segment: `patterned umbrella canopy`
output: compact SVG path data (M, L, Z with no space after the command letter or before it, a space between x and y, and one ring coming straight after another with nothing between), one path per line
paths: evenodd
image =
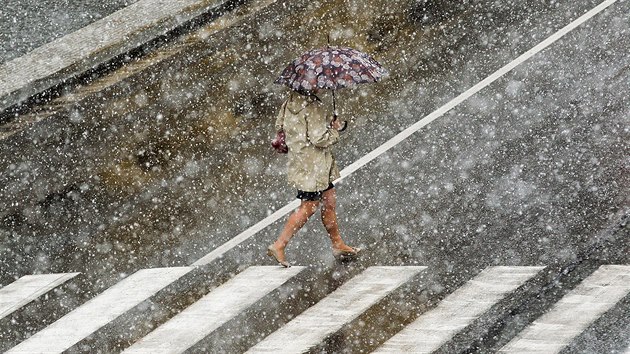
M286 67L275 83L285 85L296 91L304 90L308 91L316 88L334 90L347 87L352 87L358 84L376 82L388 74L387 70L367 54L351 48L326 46L327 47L306 52Z

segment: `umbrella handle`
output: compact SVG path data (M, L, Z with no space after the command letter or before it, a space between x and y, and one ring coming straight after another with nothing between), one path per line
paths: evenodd
M337 115L336 108L336 103L335 90L332 90L333 100L333 116L336 120Z

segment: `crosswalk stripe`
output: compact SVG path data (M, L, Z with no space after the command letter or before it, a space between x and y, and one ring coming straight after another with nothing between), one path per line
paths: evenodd
M247 353L279 352L286 353L301 353L323 341L327 335L331 334L338 330L346 323L351 321L388 294L427 267L371 267L341 286L328 296L298 316L281 328L250 349Z
M276 266L258 266L249 268L217 288L146 336L127 349L123 353L182 353L245 309L281 285L304 269L304 267L293 267L286 269Z
M448 296L433 309L424 314L387 341L373 353L401 353L405 352L422 353L428 353L432 352L448 341L452 336L466 327L504 297L507 293L512 292L545 267L510 267L499 266L487 268L474 278Z
M0 319L4 318L18 309L58 286L81 273L58 273L55 274L27 275L20 278L14 282L0 289Z
M69 348L108 323L164 288L193 269L193 267L174 267L172 268L158 268L141 270L126 278L87 302L13 348L6 353L59 353Z
M559 352L595 320L612 307L621 299L630 292L630 266L606 265L601 267L555 304L552 309L531 324L499 351L503 353L555 353Z

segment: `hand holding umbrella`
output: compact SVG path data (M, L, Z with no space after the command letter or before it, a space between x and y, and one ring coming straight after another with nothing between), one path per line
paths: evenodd
M347 127L347 121L339 121L336 114L334 114L332 124L331 122L331 127L341 132L345 130Z

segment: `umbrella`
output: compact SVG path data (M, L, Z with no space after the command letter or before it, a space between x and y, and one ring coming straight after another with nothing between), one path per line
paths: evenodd
M333 112L336 112L335 90L348 87L353 87L359 84L377 82L387 75L388 71L384 68L377 61L367 54L348 47L327 46L320 49L313 49L303 54L286 67L275 83L284 85L296 91L309 91L315 89L333 89Z

